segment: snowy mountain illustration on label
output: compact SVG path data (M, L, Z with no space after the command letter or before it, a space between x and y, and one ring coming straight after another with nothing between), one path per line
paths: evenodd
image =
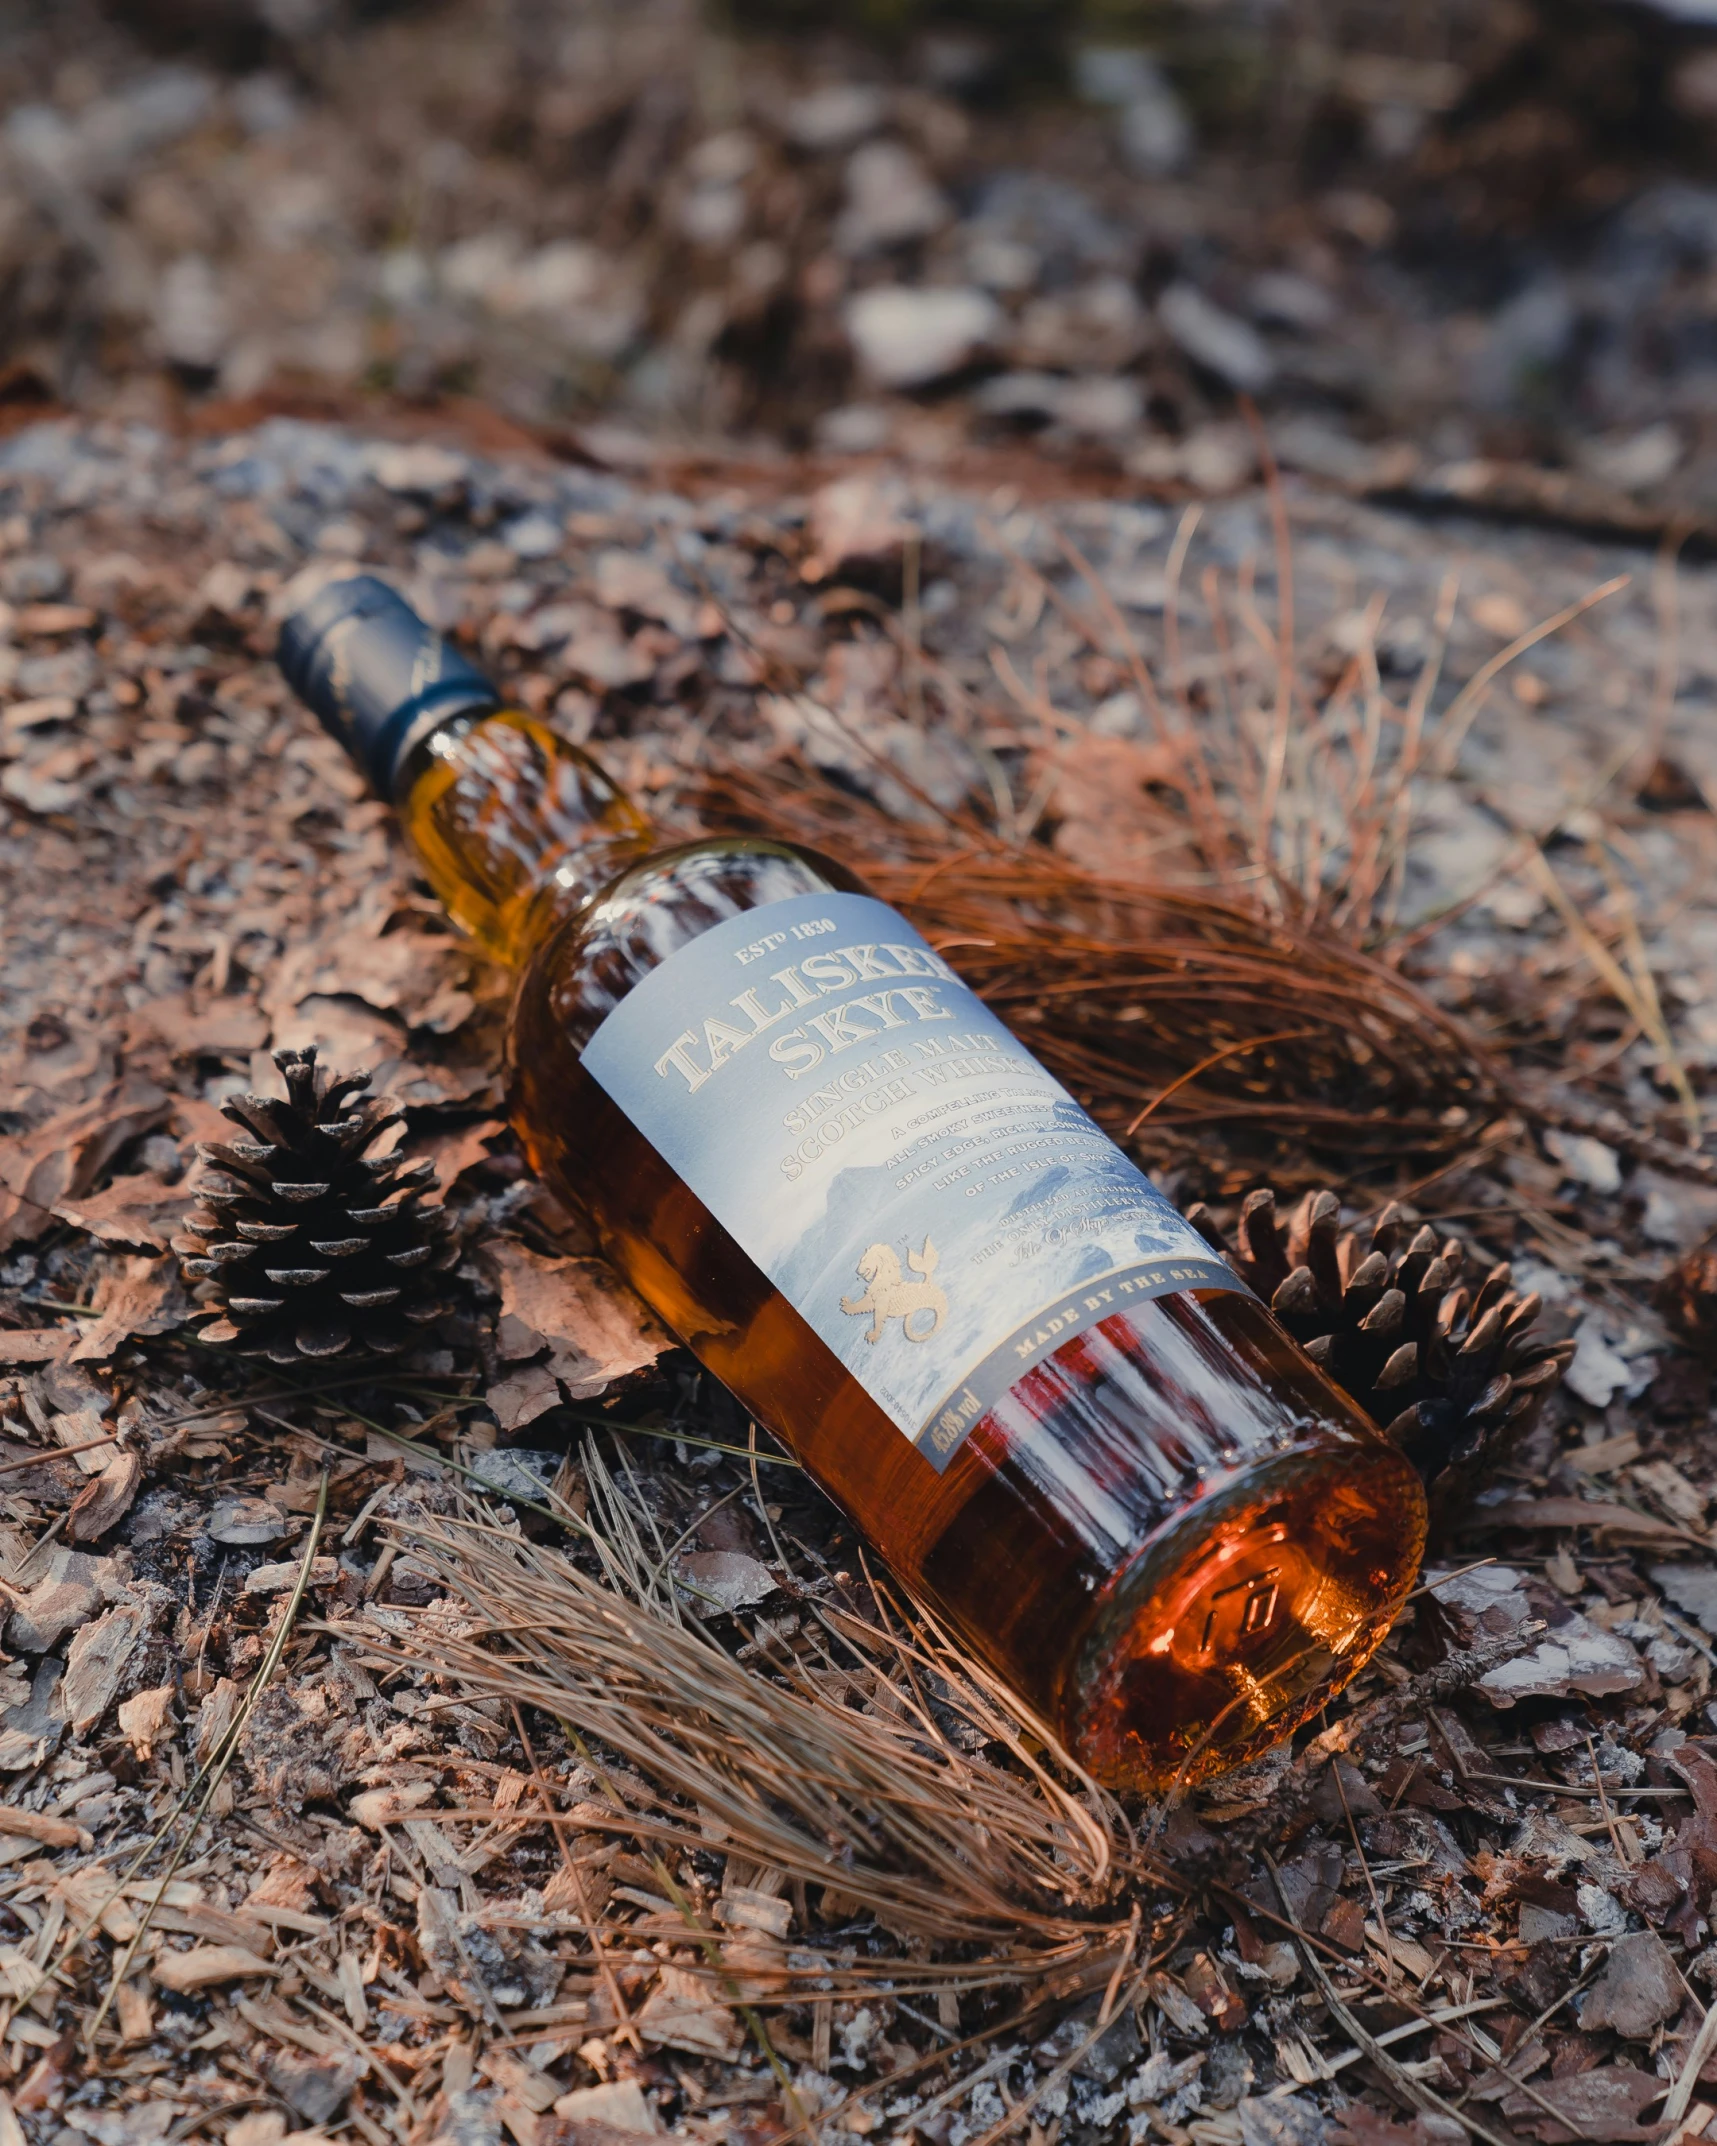
M907 1264L921 1279L906 1280L897 1254L891 1245L881 1242L870 1245L857 1261L857 1271L869 1287L861 1296L841 1298L841 1311L853 1317L871 1316L874 1322L864 1339L873 1345L882 1339L889 1320L901 1319L904 1336L911 1342L926 1342L942 1328L949 1306L943 1290L930 1279L940 1258L932 1240L927 1235L920 1252L907 1251ZM931 1319L928 1325L921 1323L925 1314Z

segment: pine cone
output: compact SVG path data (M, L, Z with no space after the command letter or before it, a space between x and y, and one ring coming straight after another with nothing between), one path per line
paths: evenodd
M1669 1323L1686 1344L1709 1362L1717 1362L1717 1248L1708 1242L1683 1255L1658 1287L1657 1300Z
M1241 1208L1238 1251L1229 1246L1203 1204L1190 1208L1187 1218L1270 1307L1283 1326L1412 1460L1444 1509L1528 1431L1573 1349L1530 1336L1542 1299L1513 1292L1508 1264L1497 1265L1473 1289L1461 1281L1466 1252L1457 1238L1440 1240L1428 1223L1414 1232L1394 1202L1383 1210L1368 1237L1339 1228L1339 1200L1328 1190L1306 1195L1284 1223L1276 1212L1274 1192L1266 1187L1249 1192Z
M368 1158L366 1149L403 1115L388 1097L353 1102L369 1085L369 1074L329 1075L312 1049L273 1053L286 1082L286 1098L238 1097L222 1109L247 1137L201 1148L202 1156L230 1174L210 1180L174 1245L198 1302L220 1314L199 1338L280 1363L364 1353L392 1355L442 1310L435 1281L458 1257L448 1210L418 1204L437 1181L430 1160L405 1165L396 1155Z

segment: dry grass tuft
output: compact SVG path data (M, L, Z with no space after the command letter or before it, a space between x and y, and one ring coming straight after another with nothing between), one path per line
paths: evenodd
M1040 844L1007 845L971 816L904 823L805 766L784 762L764 778L728 771L704 784L695 802L706 825L767 831L844 857L861 856L867 883L912 919L1113 1135L1149 1153L1184 1147L1186 1133L1219 1128L1239 1150L1370 1157L1441 1156L1464 1147L1503 1094L1503 1076L1464 1027L1384 962L1320 926L1264 914L1239 900L1186 887L1098 878Z
M756 1623L751 1662L736 1660L711 1635L670 1574L674 1546L659 1541L647 1510L589 1441L583 1455L590 1516L556 1506L597 1567L593 1574L561 1548L529 1541L474 1504L453 1518L413 1521L410 1549L467 1609L469 1621L451 1632L444 1619L375 1652L473 1691L537 1709L577 1733L603 1794L568 1814L577 1827L637 1838L670 1864L712 1846L799 1888L822 1888L811 1922L838 1927L863 1912L905 1944L907 1957L869 1957L841 1969L816 1950L772 1962L780 1989L804 1978L964 1987L1037 1980L1104 1953L1130 1928L1116 1898L1140 1865L1120 1807L1051 1746L1050 1738L927 1621L871 1585L872 1618L842 1605L835 1590L798 1592L799 1632L789 1637ZM756 1993L755 1932L731 1970ZM928 1958L929 1944L943 1953L981 1947L983 1959Z
M793 702L816 764L791 755L761 773L725 768L706 777L686 801L708 828L767 832L854 859L877 892L910 915L1116 1137L1160 1157L1211 1131L1249 1160L1296 1179L1324 1155L1351 1169L1377 1160L1443 1160L1470 1148L1488 1118L1521 1104L1507 1069L1405 974L1403 918L1420 784L1446 778L1497 677L1520 655L1626 585L1624 577L1600 586L1498 651L1434 713L1459 588L1445 579L1422 666L1399 698L1386 688L1377 650L1387 607L1381 594L1345 628L1340 651L1324 631L1299 632L1287 510L1272 470L1274 599L1261 600L1255 559L1183 583L1201 508L1188 508L1169 552L1161 648L1148 657L1101 578L1065 533L1052 529L1069 574L1058 584L992 532L1013 577L991 614L997 703L984 706L892 616L880 623L900 644L902 696L876 732L813 703L800 680L753 650ZM1007 622L1046 614L1134 685L1147 730L1143 739L1102 738L1052 705L1042 675L1022 676ZM923 728L935 698L937 723L969 740L990 792L949 812L903 775L902 739ZM983 742L1010 722L1032 749L1012 776Z

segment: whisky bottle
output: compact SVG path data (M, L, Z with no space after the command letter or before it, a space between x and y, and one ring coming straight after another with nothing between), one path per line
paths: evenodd
M664 843L591 758L515 707L375 576L329 583L285 624L279 658L287 679L391 801L422 874L484 952L516 972L509 1036L510 1113L532 1165L562 1198L588 1214L609 1257L665 1324L799 1460L906 1585L973 1648L1094 1777L1117 1788L1187 1783L1260 1754L1350 1681L1382 1640L1418 1568L1426 1511L1417 1475L920 933L835 859L768 838Z

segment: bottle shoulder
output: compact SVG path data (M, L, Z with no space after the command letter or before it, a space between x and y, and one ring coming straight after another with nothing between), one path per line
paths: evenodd
M764 837L718 835L657 850L622 870L542 944L521 982L521 997L552 1013L558 1027L580 1045L635 986L681 948L730 918L799 896L827 892L865 894L864 882L840 862L814 851Z

